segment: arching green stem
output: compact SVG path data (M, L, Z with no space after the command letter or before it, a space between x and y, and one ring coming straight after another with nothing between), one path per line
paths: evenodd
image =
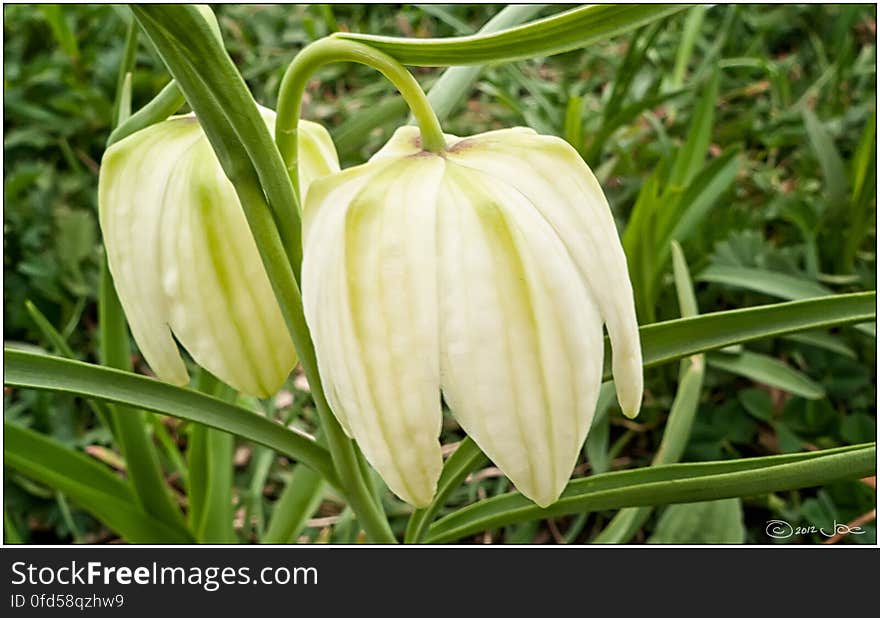
M353 41L326 38L315 42L304 48L290 64L285 74L280 88L275 131L275 140L283 158L292 182L299 197L297 165L297 131L301 108L302 97L310 77L319 67L336 62L355 62L369 66L379 71L395 85L410 108L421 132L423 150L440 153L445 147L445 140L438 119L420 86L410 72L390 56L369 46Z

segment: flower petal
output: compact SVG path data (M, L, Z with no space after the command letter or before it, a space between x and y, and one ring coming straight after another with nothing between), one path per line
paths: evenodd
M188 374L168 325L169 310L162 286L157 248L166 182L181 155L202 138L201 129L195 119L175 119L136 133L112 146L103 157L99 179L99 217L109 266L120 301L140 351L156 375L165 381L180 385L188 383Z
M173 118L144 129L110 147L104 157L99 183L100 219L111 272L133 334L148 363L161 379L183 385L189 378L172 333L198 364L242 392L266 398L279 388L297 361L294 349L233 186L226 177L196 118L192 114ZM338 160L328 133L320 125L303 120L299 141L301 154L300 179L305 188L317 178L338 171ZM260 112L271 130L276 113L263 107Z
M438 440L442 416L440 401L436 277L436 196L444 164L439 157L413 157L390 165L373 163L316 184L307 196L306 210L308 217L303 275L303 289L306 318L314 337L319 366L331 408L389 486L399 497L418 507L427 505L433 497L443 460Z
M207 140L203 140L193 146L180 161L169 177L166 195L174 196L176 203L164 206L160 239L164 290L169 308L169 323L177 338L197 363L237 390L260 397L268 397L279 389L296 362L296 354L244 214L231 183L224 174Z
M612 366L619 400L623 413L632 418L638 414L642 399L643 375L640 344L632 290L624 254L610 209L600 186L591 171L574 149L561 139L539 135L528 129L517 128L486 133L460 142L450 155L450 161L487 172L497 181L505 182L527 198L553 228L576 264L607 327L613 350Z
M543 507L555 502L569 479L593 416L601 380L603 346L600 317L570 258L551 227L521 194L483 173L449 163L439 205L442 388L448 404L464 429L525 495Z

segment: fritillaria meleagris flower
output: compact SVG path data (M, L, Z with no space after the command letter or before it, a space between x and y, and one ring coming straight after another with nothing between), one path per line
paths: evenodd
M638 414L642 393L641 353L632 293L625 258L609 207L596 178L576 152L562 140L522 128L495 131L466 138L448 136L444 153L423 152L416 127L404 127L367 163L315 182L305 200L303 286L304 305L328 399L338 420L397 495L418 507L432 499L441 467L441 395L458 422L524 495L543 507L555 501L567 483L591 423L602 378L604 322L613 346L612 366L620 405L628 417Z
M296 353L232 183L226 177L196 117L191 115L174 117L137 132L110 147L103 157L99 182L100 223L113 280L134 337L147 363L159 378L175 384L186 384L189 377L174 338L187 350L195 362L241 392L262 397L275 393L296 363ZM336 153L328 133L318 124L303 121L300 125L300 181L303 196L313 180L339 170ZM260 108L270 130L274 127L274 111Z

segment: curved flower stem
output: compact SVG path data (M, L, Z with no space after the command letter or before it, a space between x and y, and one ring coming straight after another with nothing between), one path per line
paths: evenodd
M299 199L299 187L297 169L297 129L300 115L302 96L311 75L320 67L335 62L355 62L369 66L379 71L395 85L410 108L421 132L423 150L440 153L446 145L439 121L422 89L409 71L390 56L367 45L357 42L331 38L325 38L308 45L296 56L287 69L280 88L275 131L275 139Z

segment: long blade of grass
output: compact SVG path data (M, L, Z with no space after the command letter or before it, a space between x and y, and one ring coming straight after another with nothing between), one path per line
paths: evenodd
M78 61L80 54L76 37L68 23L66 13L62 10L62 6L58 4L46 4L41 6L41 9L45 18L49 24L54 37L64 53L73 61Z
M832 291L828 288L814 281L779 272L750 267L746 267L712 264L697 274L696 280L718 283L747 289L779 298L794 300L830 295Z
M706 314L647 325L640 328L644 367L652 367L697 353L725 347L736 344L808 330L876 320L876 292L851 293ZM611 379L610 367L605 366L604 379Z
M694 49L706 12L710 7L702 5L691 8L688 13L677 52L673 69L669 82L669 89L675 90L682 86L687 69L693 54Z
M189 466L191 473L189 487L191 503L190 524L198 541L205 543L233 543L236 539L233 523L233 505L232 501L234 436L200 424L194 424L190 429L190 441L188 447ZM235 397L235 393L202 368L199 372L196 382L196 390L230 403Z
M302 465L296 465L290 479L275 504L268 528L260 539L260 543L267 544L281 544L294 543L308 520L315 511L320 503L326 486L322 478L312 470Z
M744 351L738 354L714 353L709 355L708 362L710 366L750 379L758 383L765 384L808 399L821 399L826 395L822 386L778 359L769 356L748 351Z
M426 542L447 543L484 530L520 522L594 511L639 506L653 506L747 496L821 485L840 480L861 478L875 473L876 445L871 443L847 447L794 454L701 463L674 464L602 474L570 482L559 501L547 508L542 509L520 494L513 492L479 501L440 519L430 527Z
M876 131L876 114L870 114L861 136L858 147L852 161L852 192L847 219L849 223L839 261L841 268L844 272L853 272L855 263L855 258L865 239L875 225L871 226L871 215L876 212L877 160Z
M698 172L703 166L711 139L714 122L714 112L717 102L720 80L720 71L716 68L706 84L702 94L697 102L685 142L680 149L677 156L667 185L673 190L682 190L687 187Z
M426 66L449 66L483 64L491 62L512 61L551 55L580 48L624 33L686 8L681 5L598 5L581 7L524 25L489 34L480 34L442 39L423 39L377 36L354 33L337 33L332 36L365 43L390 55L405 65Z
M294 432L248 410L200 393L166 384L153 379L105 367L7 348L4 351L5 385L58 392L64 392L129 406L136 405L143 409L211 426L266 446L308 465L319 472L332 484L338 484L335 470L327 452L309 436Z
M177 526L170 525L139 508L128 484L93 459L62 446L46 436L7 422L4 426L4 463L7 467L60 491L131 543L190 543L192 539L185 530ZM34 453L39 453L39 458L34 457Z
M846 169L842 158L830 134L811 109L804 105L802 112L804 123L809 139L820 165L824 179L829 208L838 208L845 204L848 191Z
M838 337L825 332L805 332L784 336L784 339L834 352L843 356L854 359L857 358L855 351Z

